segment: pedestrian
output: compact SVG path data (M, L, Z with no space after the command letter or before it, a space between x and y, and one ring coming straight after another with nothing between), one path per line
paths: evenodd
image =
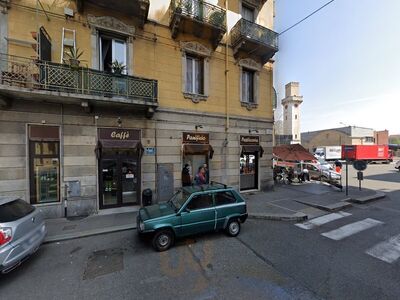
M303 182L307 181L310 181L309 171L306 166L305 166L303 170L302 171L302 180Z
M201 185L206 183L205 170L203 166L200 166L198 170L198 172L195 177L195 181L196 185Z
M205 183L208 184L209 184L209 172L208 167L206 163L205 164L204 162L203 167L205 171Z
M191 176L190 172L189 165L187 162L182 170L182 186L190 186L192 183Z
M337 173L341 173L342 165L342 163L338 160L336 160L334 164L335 164L335 170Z

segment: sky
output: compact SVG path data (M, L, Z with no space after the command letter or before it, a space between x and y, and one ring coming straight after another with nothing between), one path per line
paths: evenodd
M400 0L336 0L329 5L303 22L279 37L279 51L275 56L274 86L278 94L278 104L284 97L284 85L291 81L299 81L300 91L304 101L301 107L301 132L347 126L358 126L380 130L388 129L390 134L400 134ZM276 0L275 30L278 34L329 1L327 0ZM281 106L277 106L276 118L282 118Z

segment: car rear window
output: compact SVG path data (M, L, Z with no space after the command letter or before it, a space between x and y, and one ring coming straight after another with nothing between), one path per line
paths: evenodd
M31 213L35 208L23 200L19 199L0 205L0 223L12 222L24 217L25 216Z

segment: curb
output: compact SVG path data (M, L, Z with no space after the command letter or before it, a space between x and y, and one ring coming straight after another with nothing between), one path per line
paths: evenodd
M382 192L376 192L375 195L362 197L358 198L352 198L349 200L348 201L359 204L363 204L376 200L381 199L386 197L386 194Z
M272 220L279 221L303 221L308 219L308 215L299 212L292 215L278 214L267 214L257 213L249 214L248 217L250 219Z
M309 206L322 210L330 212L340 211L341 210L352 206L352 204L348 202L345 202L350 200L350 198L346 198L346 199L341 200L338 202L332 204L326 205L322 205L315 203L306 202L297 200L293 200L296 202Z
M114 226L112 227L96 229L83 231L75 233L63 234L62 235L48 236L44 239L43 244L47 244L57 242L64 241L81 238L87 237L104 234L108 233L112 233L116 232L136 229L136 224L127 224L129 225Z

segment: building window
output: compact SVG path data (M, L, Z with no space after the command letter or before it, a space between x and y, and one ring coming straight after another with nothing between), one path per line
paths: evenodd
M254 77L255 71L243 68L242 75L242 101L244 102L251 103L255 103L254 82Z
M99 38L100 48L100 70L112 73L112 63L116 61L126 66L127 66L126 44L126 40L122 38L113 37L105 34L100 34L100 40ZM126 74L126 69L121 73Z
M255 21L255 9L246 5L242 5L242 18L248 21L253 22Z
M297 134L295 134L295 138L297 141Z
M204 95L204 58L198 57L191 55L186 55L186 79L185 92L193 94Z
M60 157L59 134L59 128L55 126L41 126L31 125L29 128L29 153L30 175L30 200L31 204L40 204L45 203L58 202L60 198Z
M375 140L374 137L365 137L365 142L374 143Z
M295 118L297 121L297 114L295 114Z

